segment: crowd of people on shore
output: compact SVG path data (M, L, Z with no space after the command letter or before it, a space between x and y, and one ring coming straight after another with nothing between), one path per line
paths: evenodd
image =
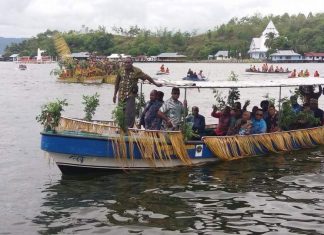
M280 73L289 72L289 69L288 68L284 69L283 67L275 66L275 67L272 65L268 66L268 64L266 63L262 65L261 70L260 68L256 68L255 64L254 66L250 65L250 68L246 71L253 72L260 72L267 73L265 72L272 73Z
M183 102L179 101L180 91L179 87L173 87L171 93L171 97L164 101L164 92L153 89L150 94L150 99L146 104L140 118L138 128L144 127L149 130L179 130L184 121L184 116L187 123L191 125L193 132L197 134L195 138L199 140L202 136L209 135L225 136L228 135L243 135L267 133L281 131L279 124L279 118L280 114L274 105L267 100L263 100L259 106L254 106L251 111L246 110L251 101L245 101L243 108L240 102L235 102L233 107L227 106L220 111L215 105L212 110L211 115L219 120L215 130L206 129L205 117L199 114L199 107L193 105L191 114L187 116L187 100ZM116 102L116 97L118 93L118 101L125 104L126 123L129 128L134 127L135 121L135 99L138 90L137 85L138 79L147 80L158 87L162 86L139 69L132 66L132 62L130 59L125 61L124 68L117 76L113 101ZM305 112L310 115L319 120L319 125L323 125L324 111L318 107L318 100L324 91L320 85L316 93L314 86L300 86L299 91L303 98L304 104L302 105L298 104L296 95L290 97L291 106L291 111L295 113ZM313 123L308 123L306 119L301 118L300 120L296 120L295 125L291 128L295 129L312 127Z
M304 70L300 70L299 72L295 71L297 70L295 69L290 73L289 78L304 77L309 77L310 75L310 71L309 73L308 69ZM316 77L320 77L320 75L318 71L317 70L315 71L313 76Z

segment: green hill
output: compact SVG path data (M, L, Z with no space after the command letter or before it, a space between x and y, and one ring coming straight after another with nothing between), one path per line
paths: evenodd
M106 31L105 27L100 26L97 30L91 30L86 33L82 33L75 31L61 33L73 52L87 51L96 53L102 55L108 55L112 53L120 53L129 54L134 56L141 55L156 55L162 52L177 52L185 54L191 59L206 59L209 54L214 54L220 50L228 50L231 57L236 57L240 52L243 58L248 58L247 52L253 37L259 37L271 19L281 35L277 38L272 38L270 34L267 42L270 52L276 49L292 49L299 53L310 52L308 51L324 52L324 13L312 14L311 13L307 16L303 14L293 15L285 14L276 16L272 15L266 16L255 15L250 17L236 18L231 19L228 23L217 26L213 29L209 30L205 33L197 35L195 33L176 31L171 31L166 28L155 31L141 29L135 26L126 29L113 27L113 34ZM46 32L38 34L37 36L19 43L13 44L6 49L6 54L17 53L24 55L35 55L38 47L46 50L49 55L55 56L56 54L52 38L53 34L57 32L48 30Z
M6 47L13 43L19 43L23 41L24 40L26 39L24 38L8 38L0 37L0 54L3 54L5 50Z

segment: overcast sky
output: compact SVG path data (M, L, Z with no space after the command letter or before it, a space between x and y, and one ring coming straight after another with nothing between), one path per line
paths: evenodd
M0 37L31 37L48 29L52 30L56 29L61 31L74 30L80 30L82 25L95 29L100 25L105 26L109 32L113 26L127 27L133 25L153 30L166 27L173 30L189 31L198 30L198 32L203 32L216 26L226 22L234 17L250 16L259 13L263 15L270 15L268 14L280 15L286 12L290 14L294 14L303 13L307 16L309 12L315 13L324 12L324 0L318 0L217 0L118 0L11 0L0 0Z

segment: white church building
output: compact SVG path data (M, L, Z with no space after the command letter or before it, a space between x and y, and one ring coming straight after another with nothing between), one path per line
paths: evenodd
M279 36L279 32L278 31L275 27L272 21L270 19L270 21L260 37L258 38L253 38L251 43L250 46L248 53L250 56L250 58L257 59L265 59L266 57L266 53L268 50L269 49L265 46L265 42L269 33L273 33L275 38Z

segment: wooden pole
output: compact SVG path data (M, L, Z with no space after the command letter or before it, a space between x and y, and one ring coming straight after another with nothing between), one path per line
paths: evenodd
M280 85L279 90L279 113L281 109L281 92L282 88Z

